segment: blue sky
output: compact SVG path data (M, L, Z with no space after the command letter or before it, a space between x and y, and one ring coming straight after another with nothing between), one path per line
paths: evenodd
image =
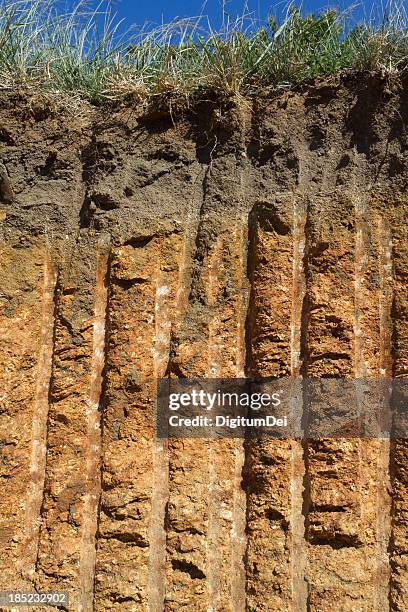
M141 27L147 22L157 25L163 22L168 22L178 17L188 17L202 15L208 15L214 27L218 26L222 23L223 5L222 0L188 0L111 0L112 5L119 18L124 18L129 25L134 24ZM331 3L327 0L303 0L303 8L305 12L318 11L332 5L341 9L361 4L360 8L355 11L355 15L358 19L364 11L369 14L373 6L381 7L381 0L375 2L364 0L357 0L353 2L348 0L338 0ZM275 16L283 13L287 5L286 0L281 1L261 0L247 0L248 10L258 19L264 20L271 11ZM243 13L244 0L226 0L224 9L232 18Z

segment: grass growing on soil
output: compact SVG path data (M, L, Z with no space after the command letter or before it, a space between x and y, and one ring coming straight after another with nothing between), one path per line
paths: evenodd
M258 87L287 87L318 75L327 75L343 69L378 70L388 73L405 70L408 63L408 40L407 17L403 3L393 0L389 1L381 17L353 25L350 15L328 10L319 14L304 15L293 5L288 6L285 17L279 22L271 17L259 27L248 13L233 21L226 20L221 31L214 31L204 17L179 20L158 28L124 32L122 23L117 21L108 5L101 4L94 10L84 1L77 2L73 10L65 12L57 0L0 0L0 88L29 87L82 98L94 103L132 93L142 98L165 93L188 96L210 88L231 95L255 92Z

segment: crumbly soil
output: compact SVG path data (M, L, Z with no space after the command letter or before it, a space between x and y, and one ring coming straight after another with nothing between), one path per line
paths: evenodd
M208 92L207 99L181 106L170 100L154 100L146 109L129 99L98 109L80 105L65 108L50 98L25 92L3 92L0 96L0 590L69 591L69 610L312 612L408 610L408 440L243 440L176 440L161 444L154 436L155 380L160 376L207 377L276 376L400 378L408 376L408 77L352 73L322 79L253 99L222 98Z

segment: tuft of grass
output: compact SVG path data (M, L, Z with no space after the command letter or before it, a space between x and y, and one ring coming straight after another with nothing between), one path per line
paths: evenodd
M131 93L143 99L156 94L194 95L208 88L230 95L254 93L260 87L286 87L316 76L332 74L340 70L378 70L392 72L405 70L408 64L408 23L403 1L389 0L380 17L370 17L354 25L352 15L331 10L305 15L293 4L288 5L285 16L279 21L270 16L266 23L260 25L244 10L243 15L235 20L226 19L221 30L214 30L204 16L173 21L169 24L137 31L117 20L108 3L102 2L94 8L85 0L79 0L71 11L65 11L58 0L0 0L0 88L28 87L83 99L96 103Z

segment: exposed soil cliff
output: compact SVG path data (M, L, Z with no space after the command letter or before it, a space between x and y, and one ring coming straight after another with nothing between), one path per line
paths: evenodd
M209 99L185 110L158 104L143 112L129 101L106 110L51 108L44 99L11 93L0 97L0 224L1 238L0 261L0 589L69 590L72 610L300 611L402 611L408 609L407 440L249 441L233 440L182 440L163 445L154 438L155 379L162 375L206 377L273 376L407 377L408 373L408 196L408 80L361 74L316 81L291 91L252 100Z

